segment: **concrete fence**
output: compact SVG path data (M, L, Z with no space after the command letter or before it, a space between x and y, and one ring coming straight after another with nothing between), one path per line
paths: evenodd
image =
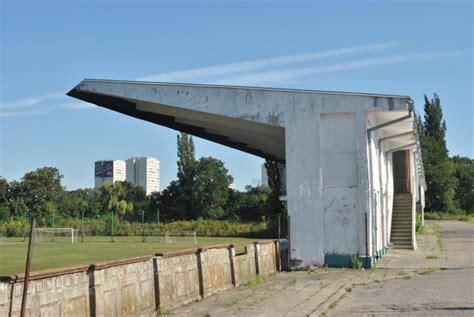
M278 272L278 244L274 241L265 241L245 246L245 252L237 255L233 245L222 245L184 251L160 254L153 256L138 257L102 263L35 272L31 275L28 295L27 316L155 316L157 311L175 308L184 304L204 298L218 292L247 283L259 274L265 276ZM23 289L23 275L0 277L0 316L19 316Z

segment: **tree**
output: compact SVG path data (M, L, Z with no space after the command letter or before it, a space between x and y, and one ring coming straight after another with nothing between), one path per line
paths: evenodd
M284 165L280 163L266 159L265 163L265 167L267 172L268 179L268 183L271 191L268 201L270 216L270 224L274 231L278 230L277 226L278 226L277 220L279 217L281 222L280 224L283 234L285 234L287 225L287 212L286 205L279 199L283 195L284 177Z
M217 159L210 157L205 158L201 158L196 165L194 189L192 197L194 210L192 214L192 218L202 217L209 219L223 219L226 215L224 209L229 193L229 187L233 180L225 167L223 162Z
M454 177L456 178L458 185L456 188L455 195L456 201L458 205L465 213L470 214L474 214L474 160L467 157L454 156L451 160L452 165L454 170Z
M182 189L179 182L175 180L171 182L169 186L160 193L159 200L155 203L156 207L160 210L160 216L164 221L183 220L187 219L191 219L191 213L186 213L183 201L183 196ZM153 202L150 203L153 204Z
M426 181L427 185L426 202L426 208L430 211L440 211L451 212L455 210L454 196L455 192L456 182L453 176L453 172L449 162L448 152L445 139L446 129L446 123L443 116L440 100L437 94L434 94L434 98L430 100L425 94L424 99L424 122L420 131L420 139L422 150Z
M101 199L106 210L103 211L116 211L119 215L123 215L133 210L133 202L126 202L126 193L123 186L123 182L117 182L113 183L106 183L100 187Z
M193 191L196 169L195 150L192 136L181 132L177 137L178 157L178 171L177 175L179 184L179 193L175 191L175 194L179 194L179 199L186 215L191 216L193 213Z
M14 183L13 186L14 199L22 197L26 205L31 212L42 215L43 211L47 213L46 207L48 202L57 204L64 193L64 189L61 184L62 176L57 168L53 167L44 167L25 174L19 183Z
M8 201L9 186L8 181L4 178L0 176L0 204L7 203Z
M266 186L253 186L247 185L244 192L239 191L229 190L229 197L226 206L227 215L234 220L247 221L261 221L268 213L268 209L269 207L267 202L270 194L270 189Z
M88 203L85 198L84 191L83 189L77 189L79 190L69 191L65 192L62 198L58 207L59 212L62 216L77 217L75 218L81 217L84 212L84 216L88 210L89 212L89 207Z
M4 178L0 176L0 220L7 219L10 215L10 207L8 201L8 196L9 186L8 181Z

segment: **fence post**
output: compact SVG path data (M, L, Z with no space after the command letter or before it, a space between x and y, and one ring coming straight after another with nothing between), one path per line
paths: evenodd
M159 209L157 209L157 241L160 242L160 220Z
M26 262L25 272L24 279L23 292L20 316L23 317L25 316L25 312L27 303L27 296L28 292L29 280L31 265L33 246L34 237L35 233L36 220L35 217L32 217L31 220L30 228L30 232L28 246L28 250Z
M112 211L111 214L111 242L114 242L114 211Z
M83 223L84 219L84 209L81 214L81 242L84 242L84 227Z
M141 210L141 214L142 226L142 242L145 242L145 238L144 225L144 210Z

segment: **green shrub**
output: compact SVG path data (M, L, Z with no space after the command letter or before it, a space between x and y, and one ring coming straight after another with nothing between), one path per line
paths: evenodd
M175 234L183 234L183 231L196 231L198 236L224 237L237 237L274 238L270 231L267 222L253 223L243 223L219 220L205 220L199 219L195 221L176 221L168 223L160 223L159 231L161 236L168 232ZM116 215L114 218L114 235L119 236L141 236L143 231L148 235L156 235L157 229L157 223L149 223L129 222L125 220L120 220ZM111 214L109 213L99 218L88 218L83 220L84 236L106 236L111 234ZM0 232L9 237L19 237L23 236L24 224L22 219L12 217L0 222ZM81 220L76 218L58 218L55 222L56 227L63 227L81 229ZM52 227L47 217L42 217L38 222L38 227Z
M364 266L362 266L362 262L357 255L353 254L352 256L351 254L351 268L356 269L360 269Z
M416 213L416 233L419 234L424 234L425 230L425 227L422 222L422 217L421 213Z

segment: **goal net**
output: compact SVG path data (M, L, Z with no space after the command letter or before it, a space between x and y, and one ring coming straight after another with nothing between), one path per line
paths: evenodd
M198 243L197 238L196 231L182 231L176 232L170 231L166 231L165 234L165 243Z
M35 237L34 242L38 243L57 242L72 243L76 243L78 238L79 230L71 228L35 228Z

